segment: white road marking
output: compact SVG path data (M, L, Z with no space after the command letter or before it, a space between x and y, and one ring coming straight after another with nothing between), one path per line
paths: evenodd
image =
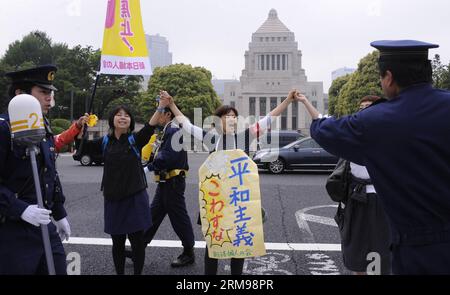
M243 273L249 275L294 275L289 271L280 267L291 261L290 256L282 253L272 252L267 252L266 256L258 257L253 257L245 260L244 262ZM231 270L230 265L226 264L223 269L227 272Z
M307 221L317 223L331 226L336 227L338 227L334 219L329 217L318 216L309 214L304 214L299 218L302 218Z
M321 206L317 206L309 207L297 211L295 215L299 228L302 233L302 238L309 242L311 244L315 244L315 239L314 235L311 230L308 222L311 222L330 226L337 227L337 225L333 218L308 214L306 212L316 209L327 208L337 208L337 205L325 205ZM338 268L333 260L328 256L322 253L313 253L305 255L308 259L309 270L312 275L339 275L340 273ZM339 244L339 249L341 248Z
M308 211L316 209L327 208L337 208L337 205L324 205L322 206L317 206L309 207L296 211L295 215L299 228L303 234L303 238L309 243L315 243L315 239L313 234L307 221L334 226L338 227L335 222L332 218L307 214Z
M338 268L335 264L335 263L329 256L322 253L317 253L315 254L308 254L306 255L309 260L311 260L307 263L310 265L309 269L312 275L340 275L339 269Z
M333 252L337 252L341 251L341 244L329 244L307 243L265 243L266 250L299 251L310 251ZM97 238L75 237L71 237L68 241L64 241L63 244L76 245L89 245L108 246L112 246L112 240L109 238ZM175 240L153 240L150 244L151 247L176 248L183 248L181 241ZM207 244L203 241L196 241L194 248L205 248ZM126 244L129 246L129 241L127 240Z

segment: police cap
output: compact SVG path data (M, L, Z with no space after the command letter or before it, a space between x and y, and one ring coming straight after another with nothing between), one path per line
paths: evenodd
M57 70L56 66L52 65L43 65L38 67L17 71L4 74L11 79L13 84L16 83L28 82L40 87L47 89L56 91L58 89L53 86L53 81L55 77L55 74Z
M380 52L380 62L387 61L428 61L428 50L432 48L438 48L440 45L413 40L381 40L379 41L375 41L371 43L371 46L379 50Z

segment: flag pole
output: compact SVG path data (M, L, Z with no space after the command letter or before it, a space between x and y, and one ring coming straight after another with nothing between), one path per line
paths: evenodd
M91 114L92 112L93 106L93 102L95 97L96 91L98 84L100 76L101 75L100 72L97 72L95 81L91 96L89 103L88 108L86 111L86 113ZM83 147L84 143L87 138L88 133L87 132L88 127L86 123L84 125L83 132L82 134L80 143L77 149L77 151L74 157L78 157L82 155L81 154Z

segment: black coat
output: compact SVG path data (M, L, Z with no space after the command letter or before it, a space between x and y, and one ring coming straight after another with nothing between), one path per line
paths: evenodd
M112 201L119 200L133 195L147 188L146 178L141 163L141 159L136 154L128 140L129 134L124 134L118 139L114 136L109 135L108 143L104 152L104 171L102 181L102 188L105 199ZM133 134L135 141L137 150L141 151L143 146L147 144L154 131L154 127L147 124L138 132ZM103 137L95 140L94 146L102 152L102 148Z

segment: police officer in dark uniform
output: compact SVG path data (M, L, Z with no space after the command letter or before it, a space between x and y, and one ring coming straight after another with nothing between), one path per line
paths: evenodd
M340 118L321 118L304 96L298 94L297 99L303 103L314 118L311 127L311 136L330 153L367 167L369 174L382 201L390 222L392 237L393 274L450 274L450 120L450 92L432 88L432 65L428 59L428 49L438 47L438 45L409 40L399 41L375 41L371 45L380 50L379 67L382 89L388 100L370 107L353 115Z
M39 226L43 224L48 224L50 239L55 266L56 274L66 274L66 258L61 239L68 239L70 232L70 227L66 218L66 212L63 205L65 200L58 175L55 166L54 137L45 119L46 136L39 146L40 152L37 158L39 175L41 182L43 198L46 209L38 208L30 159L26 155L25 147L19 146L12 141L8 114L1 114L0 120L0 274L48 274L44 250L42 236ZM32 95L39 100L44 116L51 107L52 92L57 89L52 85L56 69L54 65L49 65L5 74L13 80L9 93L11 98L19 94L27 93ZM55 224L51 223L50 217L54 218Z
M186 149L182 149L182 140L180 128L173 123L174 116L169 107L163 107L160 105L156 111L162 113L159 117L159 126L164 127L158 139L154 159L147 167L149 171L154 171L155 175L155 179L158 183L155 195L150 207L152 216L152 227L145 233L145 243L150 243L166 215L168 215L173 228L181 241L184 249L181 255L171 263L171 267L179 267L188 265L194 263L195 259L193 248L195 243L194 235L191 221L187 212L184 194L186 185L185 178L189 169ZM173 137L179 137L179 140Z

